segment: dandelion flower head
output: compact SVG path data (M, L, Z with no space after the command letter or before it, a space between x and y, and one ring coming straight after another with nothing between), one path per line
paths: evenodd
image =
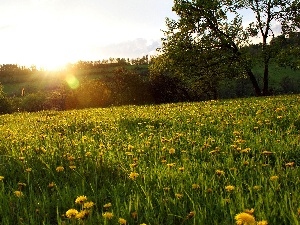
M106 212L101 215L106 219L110 219L109 220L113 218L114 214L113 216L113 213L109 212Z
M76 204L83 204L86 200L87 202L87 197L83 195L84 196L78 196L75 201Z
M244 212L240 213L235 216L236 224L239 225L255 225L255 220L254 216L248 213Z
M71 218L75 218L76 216L79 212L75 209L69 209L66 213L66 217Z

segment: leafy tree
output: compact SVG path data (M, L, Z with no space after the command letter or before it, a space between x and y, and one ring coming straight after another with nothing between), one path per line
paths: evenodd
M154 62L152 68L152 72L164 71L192 82L207 83L207 80L214 83L214 87L224 77L248 76L253 86L256 95L269 95L269 64L272 57L274 57L274 49L270 48L269 41L269 37L276 37L271 25L275 22L281 24L282 34L286 35L298 29L299 29L300 21L299 14L300 4L299 0L290 1L288 0L174 0L173 10L179 16L178 20L166 19L167 29L161 50L161 53ZM259 46L260 54L260 60L263 64L264 69L263 88L261 89L257 80L252 70L257 58L253 58L248 47L254 37L262 39ZM245 29L243 26L243 17L240 13L245 10L255 15L255 22L251 23Z

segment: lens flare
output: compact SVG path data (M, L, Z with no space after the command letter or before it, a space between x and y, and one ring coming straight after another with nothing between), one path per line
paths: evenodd
M75 89L79 87L79 80L73 75L68 75L66 78L66 82L67 82L70 88Z

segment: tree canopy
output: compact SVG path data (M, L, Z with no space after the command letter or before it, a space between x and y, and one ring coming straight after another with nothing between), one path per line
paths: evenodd
M202 88L208 88L209 84L216 83L224 77L232 77L245 76L249 77L254 89L256 95L269 95L269 61L281 52L282 57L285 55L277 45L270 45L270 40L278 35L272 28L275 23L280 25L281 33L284 37L299 30L300 20L299 16L300 2L297 0L292 1L284 0L174 0L173 10L178 16L178 20L166 19L167 29L164 33L163 44L161 49L161 53L154 62L152 69L153 73L162 72L182 77L185 80L202 85ZM264 70L263 81L263 86L261 89L252 69L258 59L263 65ZM250 46L252 38L260 38L260 43L259 48L260 54L253 57L247 46ZM253 13L255 21L245 27L242 12ZM286 62L285 65L291 65ZM297 55L295 51L293 55Z

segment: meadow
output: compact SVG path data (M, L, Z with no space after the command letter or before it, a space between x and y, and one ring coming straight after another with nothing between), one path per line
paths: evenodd
M141 106L128 106L68 111L46 111L35 113L17 113L0 116L0 224L142 224L152 225L185 224L206 225L253 224L264 225L291 224L296 225L300 223L300 95L170 104Z

